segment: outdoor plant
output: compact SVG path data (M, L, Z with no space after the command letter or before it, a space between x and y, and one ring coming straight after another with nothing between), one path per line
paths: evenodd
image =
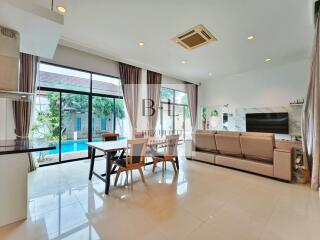
M50 141L58 141L60 133L60 93L56 92L51 92L46 95L48 103L48 105L42 108L38 109L37 115L32 127L32 133L35 135ZM115 107L113 108L113 98L93 97L92 103L93 115L100 118L104 116L109 117L113 115L113 111L115 110L117 119L125 119L125 113L123 101L122 99L115 99ZM88 97L77 94L63 94L62 97L61 108L62 120L68 121L72 121L74 116L69 113L84 113L88 111ZM68 129L61 129L61 138L66 140L67 136L66 132ZM123 129L123 121L118 121L119 127Z

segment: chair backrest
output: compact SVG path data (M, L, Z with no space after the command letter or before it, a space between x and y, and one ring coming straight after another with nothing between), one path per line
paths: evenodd
M136 132L135 131L134 136L136 139L144 138L145 135L144 132Z
M114 141L118 140L119 136L119 134L107 133L105 134L104 134L101 136L103 141Z
M146 153L146 147L149 139L143 138L139 139L129 140L127 141L126 162L127 165L135 164L139 163L144 162L144 158Z
M178 147L179 135L168 135L170 136L166 136L165 150L164 155L167 157L177 157L178 153Z

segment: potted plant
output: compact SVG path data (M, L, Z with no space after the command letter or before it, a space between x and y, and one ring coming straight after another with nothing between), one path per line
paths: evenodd
M206 130L207 115L207 109L204 107L202 107L201 110L202 124L202 129L205 130Z
M213 128L216 128L218 126L219 122L219 113L216 109L210 112L210 123Z

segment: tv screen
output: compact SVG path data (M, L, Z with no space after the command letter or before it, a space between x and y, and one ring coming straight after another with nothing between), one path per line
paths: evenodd
M254 114L249 113L251 114L246 114L246 131L249 132L261 132L270 133L287 134L289 133L288 118L288 113L252 113Z

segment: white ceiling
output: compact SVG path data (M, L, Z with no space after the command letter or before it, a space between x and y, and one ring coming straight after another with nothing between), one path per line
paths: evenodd
M170 76L195 82L199 82L221 76L263 68L307 58L310 54L313 36L313 0L172 0L55 0L55 5L63 4L67 9L62 37L64 44L91 51L102 56L154 70ZM174 43L171 39L178 34L198 24L203 24L217 37L218 41L191 51L186 50ZM49 7L51 0L29 0ZM256 36L255 41L248 41L247 36L252 34ZM140 41L146 42L144 48L137 47ZM267 58L273 59L268 64L263 61ZM189 62L185 65L180 63L183 59ZM208 76L210 71L213 76Z
M14 0L0 0L0 25L18 31L20 35L20 51L23 52L46 58L52 58L59 42L63 26L63 16L57 13L50 11L46 8L37 5L33 5L26 2Z

